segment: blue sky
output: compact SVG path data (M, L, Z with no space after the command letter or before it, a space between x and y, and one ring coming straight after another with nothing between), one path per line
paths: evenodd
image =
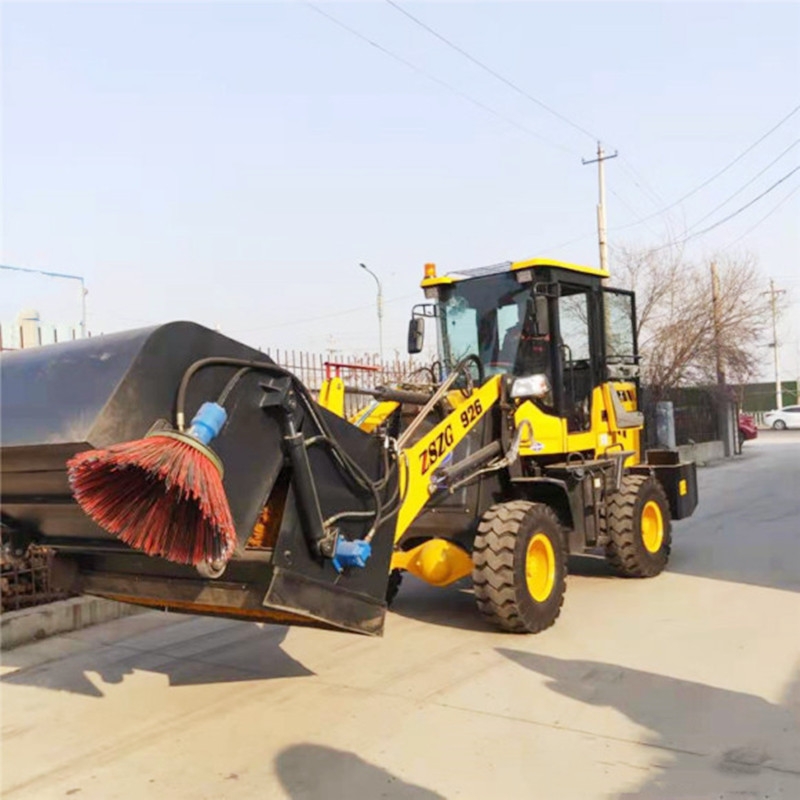
M377 349L374 281L357 266L363 260L381 277L386 300L385 350L403 350L409 308L421 298L418 285L424 261L436 261L441 270L544 255L594 264L598 261L595 227L596 169L580 163L594 154L596 136L622 156L607 163L609 238L612 245L655 245L709 213L800 137L800 112L718 179L671 210L643 224L614 230L673 203L731 161L800 103L800 5L760 3L407 3L402 7L592 135L576 130L454 52L382 0L356 3L319 3L321 9L416 67L398 62L302 3L6 3L2 9L3 263L82 275L88 287L89 330L99 333L180 318L197 320L257 346L360 351ZM765 276L800 299L800 190L743 238L753 226L800 186L799 172L738 217L687 244L688 255L699 259L727 245L755 253ZM81 313L77 283L0 272L0 321L10 322L21 307L37 307L47 321L77 324ZM797 146L696 229L701 229L734 211L800 164ZM785 378L800 370L800 308L796 301L783 323Z

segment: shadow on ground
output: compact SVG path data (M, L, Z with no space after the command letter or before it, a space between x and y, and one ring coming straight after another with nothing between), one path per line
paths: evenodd
M524 668L547 678L546 685L552 691L589 705L614 709L650 732L635 740L654 748L654 765L645 784L618 797L628 800L635 798L657 798L661 800L679 800L685 798L725 798L800 797L800 667L780 704L774 704L757 696L596 661L568 660L498 647L499 653Z
M477 608L470 577L445 587L433 587L406 573L397 597L391 607L391 612L403 617L430 624L476 632L497 632L497 628L483 619ZM602 556L594 555L570 556L568 575L620 580ZM569 595L569 577L566 594Z
M276 769L282 785L292 800L329 800L333 798L362 798L394 800L444 800L444 796L414 784L407 783L383 769L370 764L355 754L313 744L302 744L289 747L279 753L275 760Z
M391 612L403 617L430 624L469 631L486 632L497 630L483 619L477 608L471 585L471 578L464 579L452 585L440 588L431 586L409 575L405 575L397 597L391 607Z
M149 644L147 637L135 637L106 645L96 645L76 655L59 657L57 661L25 668L19 660L20 669L0 677L0 683L32 686L100 698L104 697L103 684L118 684L137 670L166 675L171 687L310 676L315 674L282 650L280 646L289 630L285 627L245 622L230 622L222 626L211 627L209 620L197 621L197 635L172 641L167 638L163 641ZM4 667L15 667L15 658L25 657L21 652L13 650L3 654Z

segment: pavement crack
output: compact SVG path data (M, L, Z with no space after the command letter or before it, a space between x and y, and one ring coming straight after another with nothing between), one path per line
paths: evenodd
M648 747L663 751L705 758L710 756L710 753L667 745L659 743L649 742L633 738L614 736L593 731L552 723L543 722L513 715L487 711L445 703L434 702L433 705L467 713L473 713L505 720L518 722L534 726L586 735L606 740Z
M715 757L714 753L683 748L656 742L649 742L639 739L609 735L588 730L552 723L538 721L512 715L475 709L447 703L433 702L432 705L468 713L474 713L506 720L524 723L530 725L595 737L600 739L617 742L638 745L666 752L703 758ZM767 770L772 772L800 777L800 770L766 764L759 764L759 770ZM731 764L752 767L751 763L736 759L728 759L727 763Z

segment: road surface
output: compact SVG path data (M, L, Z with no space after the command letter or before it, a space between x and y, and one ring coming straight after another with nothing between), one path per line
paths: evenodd
M8 800L148 798L432 799L597 798L800 798L800 432L766 433L746 445L742 457L700 471L701 504L694 518L676 525L671 570L656 579L643 581L610 578L602 563L583 558L574 562L562 615L555 627L539 636L504 635L486 628L478 618L468 586L436 590L406 580L381 640L317 631L148 613L7 652L2 665L2 796Z

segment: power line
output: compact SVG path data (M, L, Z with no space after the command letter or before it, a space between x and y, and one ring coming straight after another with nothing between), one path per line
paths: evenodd
M581 133L594 139L599 139L596 135L584 127L570 119L534 96L506 77L475 57L470 53L409 12L394 0L384 0L387 4L432 35L456 52L522 96ZM650 201L657 205L664 202L653 189L649 186L650 196L637 180L635 175L630 179ZM646 179L639 173L638 178L642 183L647 184ZM631 173L635 172L634 166L630 164ZM635 210L628 208L635 215Z
M782 177L763 192L735 211L707 228L684 237L679 242L671 242L665 245L658 247L649 249L648 252L654 252L671 247L675 245L682 245L693 239L706 234L732 219L753 205L761 199L766 196L797 172L800 171L800 166L798 166Z
M611 194L615 196L620 203L629 211L633 214L637 213L636 212L632 205L625 200L625 198L612 188L609 190Z
M634 216L638 213L618 192L613 189L609 189L610 193L615 196L620 203ZM652 233L658 237L662 233L649 223L645 223Z
M621 153L621 167L630 171L633 177L631 178L634 183L651 202L657 207L666 204L664 198L658 193L654 187L645 177L641 171L637 169L629 157ZM643 187L636 181L636 177L645 186Z
M651 203L657 208L665 204L665 200L645 177L624 154L620 154L622 171ZM634 224L644 224L657 237L662 237L665 233L655 229L652 224L653 220L658 214L647 216L628 207L634 218ZM672 240L676 239L673 229L673 223L670 215L665 215L663 223L666 229L666 238ZM637 182L637 177L642 183Z
M749 235L751 233L775 213L791 198L800 191L800 184L784 197L765 215L738 237L722 249L727 250Z
M637 224L646 224L650 230L654 230L650 224L657 215L644 216L629 206L628 209L634 217L633 223L629 223L625 226ZM633 172L627 171L624 163L621 163L622 171L650 202L657 206L653 199L654 194L648 194L642 186L636 179ZM612 227L612 231L617 229Z
M375 48L385 55L519 130L565 153L572 153L572 151L556 143L487 105L440 78L390 50L337 18L308 0L303 0L307 6L339 27ZM585 135L596 138L591 132L564 116L476 58L403 8L393 0L385 0L386 3L473 63L529 100ZM617 231L648 222L674 208L707 186L731 168L797 113L800 109L799 104L758 139L726 165L703 182L667 206L652 214L611 229ZM741 208L709 227L685 237L680 242L671 242L661 247L652 248L651 252L681 244L707 233L738 215L773 190L797 171L798 167ZM588 233L557 246L561 247L588 238ZM725 204L748 185L751 181L720 205ZM709 218L721 205L700 220Z
M544 256L547 253L560 251L563 248L572 244L580 242L590 238L594 238L598 235L595 230L594 232L583 234L553 246L550 246L539 251L540 255Z
M477 66L521 95L579 132L596 140L600 138L593 133L554 109L529 93L512 81L492 68L412 14L393 0L384 0L387 4ZM655 204L664 203L656 191L649 186L650 196L633 176L633 182L652 203L655 197ZM633 224L639 224L652 219L664 212L660 211L648 217L637 219ZM642 183L647 184L645 178L639 173L638 178ZM585 238L579 237L566 244ZM634 166L630 163L630 169L635 172Z
M337 18L308 0L304 0L304 4L339 27L375 48L384 54L431 81L436 83L488 113L531 136L561 151L572 155L573 151L553 141L480 101L475 98L390 50Z
M674 208L707 186L731 168L785 123L800 110L800 105L798 105L757 140L721 169L697 186L667 206L652 214L635 221L611 229L615 231L623 230L637 225L661 215Z
M644 198L651 204L657 207L663 205L663 201L656 201L654 198L654 194L649 189L642 185L643 183L625 163L622 160L619 165L622 171L633 185L639 190ZM639 212L632 211L633 215L638 218Z
M523 89L518 85L480 60L408 11L394 0L383 0L390 6L453 50L519 94L578 131L594 139L599 137L546 104ZM619 230L647 222L665 213L675 207L707 186L730 169L779 128L800 110L800 104L729 163L696 187L672 203L651 215L639 218L633 222L612 229ZM798 139L738 190L724 201L694 223L688 232L710 217L744 190L800 142ZM740 213L767 194L789 176L786 177L733 214L704 230L683 239L683 242L712 230ZM647 194L634 176L633 182L645 195ZM660 199L655 191L651 189L650 196ZM639 174L640 181L646 184L646 180ZM636 174L632 163L629 168Z
M481 61L415 16L393 0L385 0L385 2L414 23L428 32L456 52L519 94L581 133L595 140L600 138L582 126L567 117L523 89L518 85Z
M800 165L782 177L763 192L735 211L707 228L692 235L684 240L705 234L737 216L748 208L767 195L790 177L800 170Z
M311 317L305 317L285 322L250 328L232 328L238 333L248 333L269 330L286 327L329 319L347 315L355 312L373 309L375 305L371 304L341 310L322 315ZM417 293L392 298L385 301L386 305L418 297Z
M724 201L694 223L694 224L687 232L691 230L702 222L710 217L719 210L753 183L762 175L796 146L800 143L800 139L797 139L791 144L778 156Z

